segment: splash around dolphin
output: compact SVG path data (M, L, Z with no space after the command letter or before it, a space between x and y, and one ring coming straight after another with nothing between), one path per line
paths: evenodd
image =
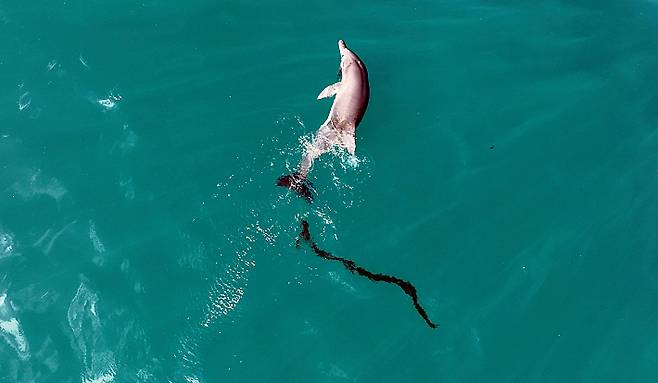
M335 96L330 112L326 120L318 130L312 142L306 149L296 171L292 174L279 177L276 185L286 187L294 191L309 202L313 200L314 187L307 178L309 172L315 159L328 151L334 146L340 146L354 156L356 148L355 136L357 127L364 115L368 105L369 97L369 86L367 69L361 59L352 51L348 48L343 40L338 40L338 46L341 58L340 69L341 81L335 83L328 86L321 91L317 98L321 99Z

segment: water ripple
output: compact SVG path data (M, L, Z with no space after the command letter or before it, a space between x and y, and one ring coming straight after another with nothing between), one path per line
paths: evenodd
M80 379L84 383L106 383L112 381L116 373L116 364L114 355L109 349L104 338L101 323L98 314L98 296L82 282L79 287L69 307L67 316L69 325L73 333L74 343L79 352L84 369Z
M7 293L5 292L0 295L0 335L15 352L20 359L25 360L29 358L29 347L20 323L16 316L13 306L7 297Z

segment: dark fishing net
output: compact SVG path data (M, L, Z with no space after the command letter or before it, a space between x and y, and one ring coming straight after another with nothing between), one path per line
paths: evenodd
M357 265L351 260L335 256L330 253L319 248L312 239L309 229L309 225L306 220L301 220L302 230L295 246L300 247L300 239L309 244L310 248L314 251L316 255L329 260L333 260L341 262L345 268L351 272L365 277L376 282L384 282L394 284L400 287L412 300L414 306L419 314L431 328L437 328L438 324L433 323L429 318L426 312L419 302L416 288L410 282L391 276L385 274L373 273Z

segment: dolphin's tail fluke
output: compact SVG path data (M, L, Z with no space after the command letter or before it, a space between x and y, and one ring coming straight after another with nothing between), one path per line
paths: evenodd
M277 180L277 185L289 188L291 190L295 191L299 196L304 198L307 202L311 203L313 200L313 196L315 189L311 182L300 174L298 173L291 173L293 174L281 176Z

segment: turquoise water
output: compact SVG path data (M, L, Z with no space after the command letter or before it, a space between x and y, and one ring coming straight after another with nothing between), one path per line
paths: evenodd
M0 382L646 382L658 379L658 99L658 3L650 1L476 1L317 3L198 2L48 1L0 2ZM316 94L336 79L338 38L344 38L370 69L371 105L358 131L356 159L339 153L321 158L310 175L319 193L313 206L273 185L277 177L294 169L304 144L326 117L331 101L315 101ZM397 287L373 283L294 245L300 219L307 219L319 247L376 271L413 281L429 316L442 327L430 330Z

